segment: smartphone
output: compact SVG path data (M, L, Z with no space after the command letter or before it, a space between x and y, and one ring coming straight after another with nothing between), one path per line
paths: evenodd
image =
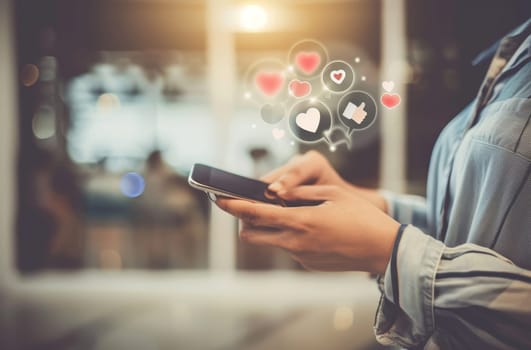
M269 184L261 181L235 174L202 164L194 164L190 172L188 183L195 188L206 192L212 200L217 196L220 196L278 205L290 207L318 205L323 201L285 201L278 197L272 192L268 190Z

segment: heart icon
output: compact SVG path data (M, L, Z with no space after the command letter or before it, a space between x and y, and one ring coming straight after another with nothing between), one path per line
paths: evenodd
M393 81L384 81L382 84L383 89L388 92L390 92L394 89L395 85Z
M295 121L297 126L306 131L313 133L317 131L320 121L320 111L316 108L312 107L307 110L307 113L299 113L296 117Z
M273 129L272 130L272 134L274 138L278 140L284 137L285 133L285 131L283 129L275 128Z
M346 76L346 72L342 69L338 69L340 70L335 70L331 71L330 76L331 80L335 83L339 85L343 82Z
M272 104L267 104L263 106L262 106L260 110L260 112L261 116L264 121L265 122L269 124L275 124L282 120L284 116L285 111L282 105L278 104L270 105Z
M309 75L313 74L319 66L321 62L321 58L319 54L313 51L307 52L302 51L298 53L295 58L296 66L306 74Z
M258 87L263 94L269 97L276 95L281 89L284 83L284 78L282 74L278 72L266 72L258 72L255 77L255 82Z
M394 108L400 104L401 98L399 94L395 93L384 93L381 97L381 103L386 107L390 109Z
M301 98L306 96L310 94L311 92L311 85L309 82L305 81L301 81L294 79L296 80L292 80L289 84L289 89L292 95L298 98Z

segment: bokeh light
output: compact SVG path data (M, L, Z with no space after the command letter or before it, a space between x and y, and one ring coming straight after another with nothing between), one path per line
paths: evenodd
M27 64L22 68L21 75L21 81L24 86L29 87L33 85L38 81L39 77L39 70L37 66L33 64Z
M349 307L343 306L339 306L335 311L333 319L333 325L335 330L340 331L344 331L349 329L353 324L353 310Z
M144 191L145 187L145 183L144 178L139 174L134 172L131 172L124 174L121 180L120 185L121 192L127 197L131 198L135 198L141 195Z
M56 131L56 126L55 113L54 109L50 106L41 106L35 113L32 122L32 129L34 136L38 139L43 140L48 139L54 136Z
M121 269L122 267L122 259L120 254L116 250L108 249L107 249L100 252L100 266L105 269Z
M98 97L97 104L98 108L102 111L109 111L120 107L120 100L118 96L114 94L110 93L104 93Z

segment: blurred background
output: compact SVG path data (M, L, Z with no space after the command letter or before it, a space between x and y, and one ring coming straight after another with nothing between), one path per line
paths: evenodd
M529 0L286 0L282 1L176 0L0 0L0 349L380 349L372 335L372 323L379 296L374 280L363 273L309 273L281 251L238 243L236 221L212 207L205 196L187 186L186 178L192 163L202 162L256 178L297 154L313 148L322 152L345 178L356 184L424 195L431 148L444 125L474 97L489 62L472 65L472 60L498 38L531 16ZM360 76L355 87L379 97L382 80L394 80L403 103L391 111L381 109L376 123L366 130L354 133L352 147L278 142L271 136L271 127L261 120L258 108L245 100L244 75L253 63L265 57L285 61L291 46L302 39L316 39L326 46L330 58L349 61Z

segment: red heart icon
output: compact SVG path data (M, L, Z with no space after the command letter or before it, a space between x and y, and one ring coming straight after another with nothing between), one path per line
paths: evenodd
M282 87L284 82L284 78L282 74L277 72L258 72L255 77L255 82L258 87L263 94L270 97L276 95L280 91Z
M304 97L310 94L311 92L311 84L308 82L304 81L300 81L295 79L296 80L292 80L289 84L289 89L293 96L298 97L296 98Z
M395 93L384 93L381 97L381 103L386 107L390 109L391 109L399 105L401 98L399 94Z
M298 53L295 58L296 64L300 70L309 75L315 72L321 62L321 58L318 53L313 51L309 52L303 52Z
M335 79L339 81L339 79L340 81L343 75L342 73L335 73L334 76Z

